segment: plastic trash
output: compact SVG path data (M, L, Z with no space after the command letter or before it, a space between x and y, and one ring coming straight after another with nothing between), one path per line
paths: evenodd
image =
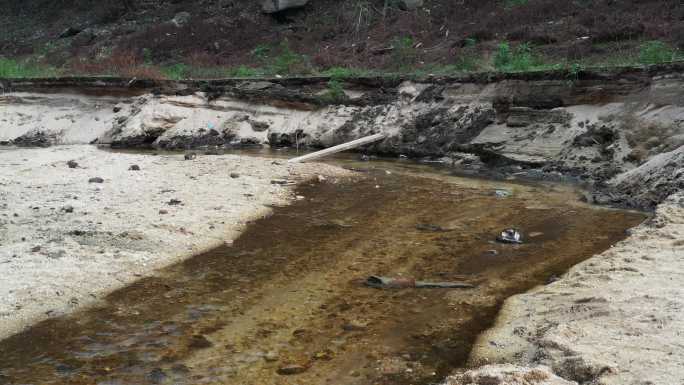
M495 191L495 195L500 198L507 198L511 196L512 194L512 192L508 190L504 189L496 189Z
M523 239L522 234L518 231L514 229L506 229L499 234L496 239L497 241L502 243L519 244L523 244Z

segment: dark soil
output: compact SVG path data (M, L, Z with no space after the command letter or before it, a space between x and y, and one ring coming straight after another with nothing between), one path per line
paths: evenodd
M684 44L684 3L677 0L624 1L604 0L559 1L555 0L530 0L516 7L511 1L493 0L427 0L423 8L408 12L395 7L384 8L384 0L312 0L303 8L274 15L262 14L258 0L134 0L120 1L70 0L55 1L37 0L0 0L0 24L4 27L0 39L0 56L37 55L56 65L70 64L86 72L101 53L110 53L117 65L126 66L132 61L162 63L184 62L196 66L241 65L261 66L272 63L281 43L286 42L293 51L307 56L298 69L344 66L370 68L397 69L402 66L420 67L432 64L453 64L468 52L468 42L475 41L479 51L490 51L502 40L532 43L542 54L560 59L610 55L612 49L631 50L643 40L663 40L675 46ZM177 25L171 21L178 12L190 12L188 23ZM409 49L398 49L397 39L411 38Z

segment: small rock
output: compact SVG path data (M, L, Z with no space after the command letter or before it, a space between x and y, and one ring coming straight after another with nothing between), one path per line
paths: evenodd
M342 329L346 331L363 331L367 329L367 324L363 323L359 321L350 321L342 326Z
M149 373L147 377L149 381L153 384L159 384L163 383L167 376L162 369L158 368L155 368Z
M35 247L31 248L31 252L38 252L42 249L41 246L37 245L39 246L33 246Z
M273 179L275 180L271 180L271 184L278 185L286 185L291 183L287 180L279 179Z
M79 166L77 162L73 160L69 160L67 163L68 167L74 169L72 168L77 168Z
M121 111L121 107L117 106L116 105L113 109L113 112L116 113L120 112Z
M191 339L189 345L190 348L201 349L209 348L213 346L213 344L203 335L194 335Z
M138 165L134 164L135 165L131 165L128 170L133 171L140 171L140 167Z
M171 199L167 204L173 206L175 205L179 205L183 202L182 201L175 199Z
M104 179L100 177L93 177L88 180L89 183L103 183L104 181Z
M238 173L234 172L232 173L230 173L230 177L234 179L236 179L240 177L240 175Z
M162 209L160 209L159 212L160 215L164 215L168 214L168 210Z
M62 39L63 38L67 38L72 37L80 33L83 29L71 26L61 32L58 38Z
M197 156L197 154L192 152L184 155L184 159L187 160L194 160Z
M331 350L327 349L325 350L319 351L315 353L314 352L313 359L317 360L328 361L329 361L333 359L334 354Z
M512 195L511 191L510 191L506 189L496 189L495 191L495 195L500 198L507 198L511 196Z
M263 357L266 362L274 362L278 360L278 354L272 351L268 351L270 352L265 353Z
M279 368L278 367L277 373L280 375L293 375L300 374L308 370L307 366L295 364L290 364L292 365L286 365Z
M62 206L61 211L68 213L73 213L74 209L73 206L69 205L67 205L63 207Z
M182 12L177 13L171 21L176 27L181 27L188 23L191 18L191 14L187 12L184 11Z

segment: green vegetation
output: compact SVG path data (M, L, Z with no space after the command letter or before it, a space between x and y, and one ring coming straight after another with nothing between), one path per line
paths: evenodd
M660 41L649 41L641 45L640 49L639 60L640 64L658 64L673 61L676 56L676 51L666 44Z
M343 86L341 81L337 79L331 79L327 84L327 89L325 93L322 97L323 101L330 103L339 103L349 99L344 91Z
M175 80L180 80L188 77L188 66L180 63L173 65L160 68L160 72L168 79Z
M541 64L536 62L532 48L528 43L520 43L515 49L511 49L509 42L502 42L499 45L494 58L494 65L497 70L504 72L509 72L528 71Z
M53 77L58 75L58 71L52 67L38 64L27 60L25 61L20 61L9 59L0 58L0 78L26 78L49 77Z
M494 69L501 72L516 72L553 70L565 72L569 87L577 81L580 72L587 68L660 64L684 59L684 52L662 41L645 41L639 45L615 46L608 44L596 46L605 52L601 57L572 60L553 60L540 54L528 43L512 44L504 40L497 45L491 60L485 60L488 44L480 44L473 38L466 38L449 64L419 62L419 45L410 37L398 37L393 40L393 49L385 64L385 70L337 66L328 68L315 68L310 62L308 57L297 52L285 41L278 44L260 44L251 51L254 66L242 65L238 66L204 65L196 60L185 63L162 65L153 64L149 49L139 53L114 51L107 54L96 60L77 58L67 62L61 69L42 64L46 58L37 54L21 60L13 59L0 59L0 77L10 78L59 76L63 74L135 77L144 78L189 79L244 78L314 75L326 76L331 79L324 97L326 100L339 101L346 98L341 83L346 79L371 76L399 76L403 74L418 77L430 75L446 76Z

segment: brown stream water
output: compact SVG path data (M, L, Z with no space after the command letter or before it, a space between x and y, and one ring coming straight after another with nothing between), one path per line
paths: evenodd
M362 180L346 183L313 183L300 186L296 194L305 197L286 207L275 207L272 216L253 222L235 243L192 258L110 294L100 306L43 322L0 343L0 384L87 384L110 385L147 384L337 384L436 384L456 368L464 366L474 339L493 322L504 299L534 287L626 237L625 229L640 223L646 216L641 213L594 207L581 203L572 187L549 184L521 184L451 177L415 168L412 173L373 167ZM476 285L475 289L375 289L362 285L370 274L438 281L465 281ZM494 242L497 233L510 226L525 233L525 244L511 246ZM509 198L496 197L493 190L504 187L513 193Z

